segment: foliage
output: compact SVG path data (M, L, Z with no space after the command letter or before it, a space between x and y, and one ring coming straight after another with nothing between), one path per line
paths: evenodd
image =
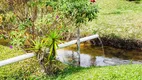
M45 73L49 75L53 75L62 70L62 68L63 64L59 61L56 60L56 56L57 52L56 53L57 48L57 44L59 39L59 34L56 34L58 33L54 31L50 33L47 37L48 38L44 38L40 39L42 38L36 39L35 41L31 41L33 42L33 47L31 49L32 51L33 49L36 54L39 62L41 66Z
M20 30L25 30L25 34L19 38L23 38L24 40L26 35L26 41L29 41L28 37L30 36L33 40L37 37L45 36L45 35L50 33L51 30L54 30L60 27L59 31L60 29L62 32L61 34L63 35L68 31L66 27L68 27L74 24L75 23L85 23L95 18L96 16L97 9L96 5L95 5L87 0L77 0L79 1L71 0L53 0L49 1L45 0L23 0L19 1L15 0L6 2L4 0L0 3L8 6L4 6L10 10L6 10L5 8L1 9L6 13L1 13L3 16L2 29L8 33L4 34L8 39L9 37L12 41L14 40L10 38L9 32L13 31L17 31L18 34ZM13 44L16 45L20 45L18 44ZM21 45L24 46L24 45L25 44ZM21 3L23 4L18 4ZM86 6L83 6L84 5Z
M47 62L45 62L46 70L45 70L48 75L53 75L59 71L63 70L62 69L61 67L63 63L61 63L61 62L56 60L56 56L57 52L56 52L58 44L57 43L59 39L59 35L55 32L51 32L51 34L49 36L50 40L51 38L51 43L49 47L50 50L47 57Z
M79 58L78 57L79 66L80 64L80 31L79 26L80 28L81 24L83 24L94 19L95 17L96 19L96 15L97 11L96 5L95 5L91 2L90 2L87 0L58 0L59 5L56 4L57 2L56 0L55 2L53 1L54 2L57 6L57 7L61 12L64 16L66 18L72 21L72 25L73 24L78 28L77 31L77 36L78 34L77 39L77 46L78 46L77 48L78 52L77 50ZM55 4L51 4L53 2L50 2L49 1L48 6L51 6Z
M56 53L57 48L58 44L57 45L59 38L59 34L58 34L55 32L51 32L51 34L49 34L49 38L51 39L51 43L49 47L50 47L50 52L49 53L48 60L55 60L56 58L55 59L57 52Z
M35 41L32 40L33 45L32 46L31 51L32 49L35 53L39 53L37 52L39 51L43 48L48 47L49 43L48 45L48 39L46 38L41 39L37 38L36 40L35 38Z
M67 18L72 18L73 21L74 19L75 24L80 23L85 23L94 19L95 17L96 19L96 13L98 12L97 9L96 5L95 4L90 2L87 0L64 0L59 3L61 3L60 7L61 5L61 9L59 10L63 10L63 15L64 13Z
M17 47L23 46L24 42L25 42L26 38L26 36L24 36L25 30L20 30L22 31L12 31L10 34L10 38L13 40L10 42L13 46L14 45ZM21 38L24 37L25 37L25 38Z
M31 50L33 50L37 53L37 57L39 61L39 62L47 74L52 74L56 73L56 71L60 70L60 67L56 66L62 63L56 61L56 55L57 43L59 39L59 38L58 34L62 34L65 32L62 30L66 29L64 27L68 26L69 24L74 25L82 24L92 20L96 17L97 10L95 5L87 0L61 0L19 0L21 1L15 0L8 0L8 2L6 4L8 9L7 11L4 7L3 11L7 13L2 13L3 17L3 20L1 20L2 26L1 24L2 30L7 32L5 36L7 36L7 38L11 40L11 44L17 47L21 47L25 49L25 43L27 42L31 44L27 45L31 47ZM47 38L43 38L47 35L48 33L48 37ZM60 32L55 32L53 31L57 30ZM71 23L68 24L68 20L70 22L71 20ZM45 47L49 47L49 51L47 48ZM5 1L1 2L4 3L4 2ZM59 29L62 28L64 28L63 29Z

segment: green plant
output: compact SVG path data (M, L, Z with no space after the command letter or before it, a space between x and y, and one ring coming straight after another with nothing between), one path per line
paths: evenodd
M20 30L22 31L12 31L10 34L10 39L13 41L9 42L13 45L16 45L14 46L21 48L19 47L23 46L26 39L26 36L23 34L25 34L25 30Z
M53 75L57 73L58 71L62 70L63 64L59 61L56 60L56 56L57 52L56 52L58 43L59 41L60 36L59 35L56 31L51 32L49 35L48 34L46 38L39 38L34 41L32 40L33 45L32 48L29 49L33 51L36 53L37 57L38 60L41 66L45 73L47 73L49 75Z
M96 17L97 9L95 5L87 0L63 0L31 0L24 2L23 1L21 5L17 0L13 0L11 4L7 7L13 7L7 12L11 12L6 16L10 15L7 22L12 22L7 26L11 25L13 26L9 28L12 30L10 36L9 34L9 38L13 41L11 41L11 44L15 45L18 47L23 47L26 40L29 40L28 36L25 34L32 35L32 40L30 41L34 44L30 44L33 46L30 49L36 53L37 53L37 57L39 61L39 62L47 74L50 72L54 74L54 73L56 70L56 64L60 63L57 61L56 60L56 55L57 43L59 39L58 33L53 31L58 29L58 26L64 27L62 26L68 26L68 22L66 21L71 21L71 26L74 25L78 28L78 33L79 31L79 27L83 24L94 19ZM47 38L43 38L46 34L45 32L43 35L42 31L47 32L47 33L49 36ZM63 31L63 29L61 33L62 35ZM11 14L13 15L11 17L10 13ZM48 13L49 15L46 14ZM5 26L8 28L6 25ZM59 29L58 30L62 30L60 29ZM79 43L78 46L79 48ZM48 70L49 70L51 71L47 71Z
M50 75L52 75L56 73L61 70L62 70L61 66L59 66L63 64L62 63L56 60L56 56L57 52L56 52L58 45L57 43L59 42L59 38L60 38L59 34L56 32L54 31L50 33L49 36L48 36L51 42L50 46L49 47L49 52L47 56L47 62L45 63L46 69L46 73Z

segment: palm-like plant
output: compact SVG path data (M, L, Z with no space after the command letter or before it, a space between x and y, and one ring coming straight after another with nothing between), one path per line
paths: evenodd
M57 43L59 42L59 38L60 38L58 34L56 33L58 32L53 31L55 32L51 32L49 35L49 38L51 42L50 47L49 45L50 49L49 56L48 55L48 60L55 60L57 52L56 51L57 47L58 47Z
M60 63L60 62L56 60L56 57L57 51L56 51L58 46L57 45L57 44L59 41L60 36L59 35L56 31L52 31L54 32L50 32L50 34L46 37L48 38L36 39L35 41L31 41L33 42L33 47L31 49L32 51L33 49L36 54L40 64L43 69L44 69L45 73L50 74L50 75L56 73L56 71L60 70L60 67L56 65L59 65Z

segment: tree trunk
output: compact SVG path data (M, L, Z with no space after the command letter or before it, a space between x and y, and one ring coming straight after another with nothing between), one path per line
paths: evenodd
M77 47L78 59L78 64L80 67L80 29L81 28L77 27Z
M33 40L34 40L36 36L35 35L35 27L34 23L37 18L37 13L38 15L37 11L38 13L38 8L36 4L33 8L32 16L32 20L31 18L32 22L33 26L32 24L32 30Z

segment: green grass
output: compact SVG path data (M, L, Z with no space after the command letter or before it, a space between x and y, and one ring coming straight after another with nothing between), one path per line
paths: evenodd
M123 65L121 66L117 66L101 67L96 67L86 68L86 69L84 68L80 70L80 67L79 69L75 69L72 71L66 72L66 74L64 73L65 74L58 77L57 78L57 79L64 80L138 80L142 79L142 74L141 76L142 70L142 66L140 65Z
M100 67L92 67L88 68L74 67L69 68L60 74L56 76L52 77L47 76L43 75L45 76L33 76L29 78L35 80L49 80L47 79L54 80L142 80L142 65L122 65L120 66L116 66Z
M33 73L39 69L39 66L37 60L35 58L32 58L28 59L18 62L4 66L0 67L0 80L18 80L16 79L21 80L23 80L25 78L26 80L27 76L28 76L32 73ZM0 61L3 60L10 58L15 57L19 55L24 54L23 51L19 50L15 48L11 49L8 47L7 47L0 45Z
M19 55L23 54L25 53L21 50L15 49L17 48L12 48L12 49L9 47L5 47L1 45L0 46L0 61L6 59L18 56Z
M39 67L38 63L35 58L32 58L18 62L7 65L0 67L0 80L21 80L26 79L32 74L36 74L38 69L39 69Z
M82 28L82 35L87 34L91 34L91 32L98 33L100 36L105 37L103 36L108 36L113 38L118 37L124 39L131 39L142 40L142 9L142 2L138 4L134 3L136 2L131 2L124 0L97 0L97 3L99 7L99 11L97 19L93 20L92 22L88 23L87 27Z

